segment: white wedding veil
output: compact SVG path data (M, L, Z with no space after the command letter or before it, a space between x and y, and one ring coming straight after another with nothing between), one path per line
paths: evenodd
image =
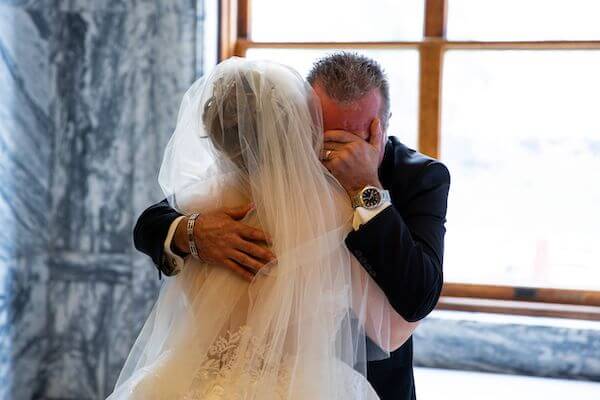
M128 357L110 399L275 399L338 400L378 398L366 379L366 361L387 357L408 338L415 326L404 321L394 311L381 291L345 247L344 240L351 227L352 208L345 191L318 159L323 142L320 105L310 86L293 69L274 63L233 58L218 65L211 73L195 82L184 96L178 116L176 129L166 149L158 180L171 205L184 215L254 202L255 208L242 222L266 231L272 238L271 249L277 257L277 262L266 265L249 283L230 270L188 257L181 273L166 280L153 309Z

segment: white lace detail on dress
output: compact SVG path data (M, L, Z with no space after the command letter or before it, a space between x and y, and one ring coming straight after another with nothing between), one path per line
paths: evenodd
M181 400L237 400L244 399L251 393L251 398L264 399L284 399L290 380L290 373L289 366L286 362L276 363L281 371L268 371L277 367L268 367L263 356L267 353L265 344L258 345L251 334L251 329L247 326L242 326L235 332L228 331L225 335L221 336L209 347L206 359L196 373L191 389ZM263 377L273 376L277 373L277 381L275 385L264 382Z

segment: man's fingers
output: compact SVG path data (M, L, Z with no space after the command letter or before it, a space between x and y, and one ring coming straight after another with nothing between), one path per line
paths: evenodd
M345 144L337 142L327 141L325 142L324 143L324 149L327 150L337 150L342 148L346 145Z
M225 266L235 272L242 276L245 280L249 281L249 282L253 280L254 274L242 266L238 264L234 261L229 259L225 259L224 262Z
M369 143L373 146L380 152L383 148L383 139L382 141L383 134L380 119L377 117L372 120L370 127L370 134Z
M223 209L224 212L232 218L238 220L243 219L249 211L250 212L253 208L254 210L254 203L250 203L243 206L231 208L227 208Z
M236 244L236 248L241 251L255 258L259 258L267 262L275 261L275 255L269 250L251 242L249 242L240 238L240 239Z
M369 139L369 143L376 148L378 153L382 152L385 146L383 139L383 129L381 126L381 121L379 117L375 117L371 123L370 132L371 130L371 136Z
M229 258L241 265L250 269L255 272L259 270L264 267L264 264L255 259L248 255L238 250L234 250L230 253Z
M351 142L362 141L363 139L357 135L353 134L353 133L341 130L329 130L324 132L324 141L327 142L350 143Z
M246 239L257 241L262 241L271 244L272 242L271 238L265 233L261 230L254 228L244 224L242 224L239 232L240 236Z

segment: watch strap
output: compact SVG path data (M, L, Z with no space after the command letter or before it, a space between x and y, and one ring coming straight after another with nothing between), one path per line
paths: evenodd
M381 201L380 205L385 203L387 202L391 202L391 198L390 194L388 190L382 190L380 191L381 197Z

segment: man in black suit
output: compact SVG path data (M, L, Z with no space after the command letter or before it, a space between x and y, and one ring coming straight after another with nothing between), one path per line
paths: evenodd
M394 137L388 138L385 132L389 115L389 92L387 80L378 64L371 59L350 53L338 53L319 60L307 78L322 104L325 142L322 158L323 163L346 189L355 209L353 231L346 237L346 245L385 293L394 309L408 321L418 321L430 313L437 303L443 284L442 264L447 198L450 181L449 172L443 164L406 147ZM146 209L139 219L134 230L135 247L151 257L159 269L159 274L174 275L183 267L183 259L194 245L202 258L232 269L250 279L255 271L276 256L256 242L269 240L267 234L238 221L251 209L251 205L237 209L223 209L197 217L194 229L194 243L190 243L186 232L187 217L179 214L164 200ZM412 337L388 359L369 362L367 369L368 379L383 400L416 399L412 365L413 349Z

